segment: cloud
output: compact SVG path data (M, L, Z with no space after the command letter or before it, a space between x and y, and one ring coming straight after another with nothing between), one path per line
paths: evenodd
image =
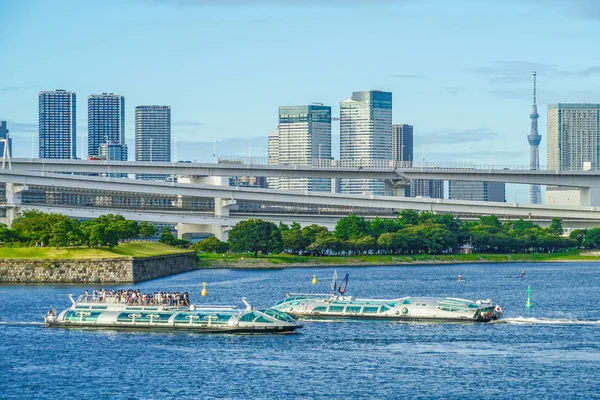
M465 143L486 142L492 140L500 139L500 134L488 128L474 128L476 129L462 130L449 130L425 133L421 135L415 136L416 142L423 142L426 146L428 143L443 144L456 144Z
M30 89L36 88L39 86L8 86L4 87L0 87L0 92L4 92L15 91Z
M532 82L532 71L536 71L538 76L552 76L577 77L589 77L595 75L600 75L600 66L593 66L578 70L569 71L561 70L554 65L534 62L518 61L497 61L490 65L468 69L468 72L488 77L491 84L508 84L528 82Z

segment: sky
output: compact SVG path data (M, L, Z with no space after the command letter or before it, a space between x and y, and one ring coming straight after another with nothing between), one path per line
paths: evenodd
M358 90L384 90L393 92L393 122L414 124L415 139L414 158L429 161L467 161L508 165L528 165L529 149L526 137L529 132L532 97L532 71L537 70L541 165L546 163L546 105L561 102L600 102L600 0L143 0L65 1L1 0L0 5L0 120L7 120L16 158L37 154L37 105L39 90L67 89L77 93L78 156L84 155L87 130L87 95L109 91L126 97L126 138L133 151L135 106L152 104L172 106L173 157L179 160L213 161L213 145L217 156L267 156L267 134L277 127L278 106L318 102L330 105L334 116L339 116L339 102ZM507 201L527 202L527 188L508 184ZM332 125L334 155L339 155L339 123Z

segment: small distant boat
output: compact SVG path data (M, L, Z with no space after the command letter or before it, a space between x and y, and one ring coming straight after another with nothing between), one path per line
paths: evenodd
M423 321L458 322L488 322L500 318L502 314L502 309L490 300L471 300L458 298L412 297L406 297L391 299L365 299L342 295L347 289L348 278L347 274L340 286L337 285L337 273L334 277L331 287L334 291L330 294L287 294L285 298L275 304L274 308L299 319L326 319L330 320L345 319L370 320ZM340 294L336 293L336 288Z
M110 301L115 299L106 298L104 302L89 301L83 294L76 301L72 295L68 295L73 305L57 315L55 310L50 310L44 318L46 327L74 327L128 329L182 330L211 333L269 333L290 332L302 327L297 321L285 313L274 308L260 309L255 309L242 298L246 308L239 308L235 306L201 306L197 305L181 306L155 305L131 305Z

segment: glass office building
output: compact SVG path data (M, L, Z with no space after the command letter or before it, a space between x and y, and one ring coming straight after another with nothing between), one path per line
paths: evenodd
M43 91L39 93L39 158L67 159L76 159L76 93L59 89L55 91Z
M497 182L483 182L461 181L449 181L449 199L454 200L482 201L497 202L506 202L505 191L505 183Z
M88 98L88 156L99 156L100 145L109 142L120 144L125 143L125 101L124 96L118 95L111 93L105 93L97 95L90 95Z
M362 168L376 165L380 163L384 164L392 160L392 93L379 91L360 91L353 92L351 97L340 102L340 162L342 166L350 166ZM378 180L364 179L341 179L341 192L349 194L384 194L384 183Z
M169 106L162 106L152 105L150 106L138 106L135 110L135 161L160 162L171 162L171 110ZM137 175L137 179L156 179L160 180L165 179L169 175Z
M408 124L392 124L392 160L396 161L397 165L406 167L410 166L413 160L413 126Z
M291 106L279 106L279 120L278 129L269 136L269 164L278 165L311 165L321 163L325 165L331 161L331 107L319 104ZM270 187L279 189L324 192L331 192L331 180L327 178L288 178L280 177L275 180L270 180Z

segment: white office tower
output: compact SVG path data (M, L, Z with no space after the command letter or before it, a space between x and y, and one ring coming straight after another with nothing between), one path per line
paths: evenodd
M280 130L276 129L268 134L268 165L279 165L279 131ZM273 189L278 189L279 185L279 177L267 177L268 188Z
M340 160L341 166L346 167L368 168L375 166L382 166L392 161L392 93L379 91L354 91L351 97L340 102L340 139L341 143ZM341 192L348 194L384 194L384 183L378 180L370 179L341 179Z
M269 165L311 165L328 164L331 159L331 107L320 104L298 106L280 106L279 111L279 123L277 131L269 135ZM269 180L269 187L285 190L295 190L321 192L331 192L331 180L327 178L316 178L312 177L300 178L290 178L280 177L275 180Z

